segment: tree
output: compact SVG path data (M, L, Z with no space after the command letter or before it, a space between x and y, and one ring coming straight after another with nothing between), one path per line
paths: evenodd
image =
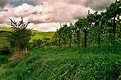
M60 30L57 30L58 35L57 33L58 40L58 44L60 45L58 45L60 48L61 44L61 34Z
M31 37L31 30L26 29L29 23L30 22L27 23L23 22L23 18L21 18L21 21L17 22L14 20L10 19L12 28L14 29L11 35L9 41L10 39L10 44L13 49L14 47L14 53L20 55L24 55L22 54L27 53L27 48L29 44L29 41Z
M111 4L108 8L106 8L105 16L104 16L106 20L107 18L107 22L109 20L112 20L113 26L112 25L113 29L113 39L115 42L116 36L116 16L120 14L121 14L121 7L120 9L121 5L121 2L116 0L116 2Z
M80 34L81 30L84 25L83 24L83 19L79 19L75 24L75 29L76 37L77 41L76 39L78 47L80 47Z
M69 47L73 46L72 45L72 36L73 30L72 32L73 24L70 24L70 25L67 30L68 31L69 43Z

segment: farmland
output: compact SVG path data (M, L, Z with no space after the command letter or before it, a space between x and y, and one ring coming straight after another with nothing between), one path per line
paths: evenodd
M28 29L26 29L29 23L24 23L23 21L23 17L21 17L21 21L17 22L14 20L10 19L12 28L0 28L0 80L121 80L121 18L120 20L121 12L121 2L119 1L115 1L117 2L111 4L108 8L106 8L105 12L100 12L100 13L97 11L93 14L88 11L88 15L86 17L78 19L74 24L70 23L70 25L65 24L60 27L56 32L41 32Z

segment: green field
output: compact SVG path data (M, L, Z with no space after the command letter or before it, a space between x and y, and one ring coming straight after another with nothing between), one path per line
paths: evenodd
M40 32L33 30L26 30L28 23L23 22L23 17L21 17L21 21L17 22L11 19L11 23L14 29L10 28L5 28L1 27L0 30L0 80L121 80L121 22L120 24L121 18L120 20L121 12L121 2L120 0L116 0L114 4L113 2L110 6L105 8L105 11L97 11L91 14L89 9L88 11L88 15L82 18L80 17L74 24L70 23L70 25L65 24L59 27L61 28L56 31L57 32Z
M32 30L32 36L31 41L36 40L43 40L45 38L52 38L55 33L56 32L39 32L35 30ZM14 30L11 28L0 27L0 33L2 31L11 32Z
M0 31L12 31L13 29L12 28L0 27Z
M32 31L33 36L32 36L31 40L43 40L45 38L50 38L51 40L52 36L53 38L54 32L42 32Z
M75 47L71 48L60 49L58 48L43 48L31 50L26 57L22 60L15 61L14 63L10 63L10 62L6 60L9 59L5 56L0 56L0 60L2 60L0 63L1 63L0 72L0 80L116 80L120 77L121 69L121 54L113 54L113 51L110 51L104 48L107 46L102 46L104 47L95 47L88 49L81 48L79 49ZM108 45L107 47L109 48ZM120 52L121 52L121 51L117 51Z
M26 54L25 58L12 61L9 60L13 54L14 53L7 55L0 55L0 80L120 80L121 76L121 45L120 41L116 41L115 45L111 45L104 43L97 46L92 46L85 48L83 46L77 47L77 45L74 46L69 48L67 47L61 47L59 48L54 46L44 47L31 48L31 50L29 50L27 56ZM36 40L45 40L43 39L48 38L52 39L55 33L54 32L50 32L44 33L42 32L32 31L32 37L30 41L30 42ZM9 47L10 45L9 41L8 43L8 38L11 33L12 30L6 30L7 28L5 29L0 31L0 48L7 47L5 46Z

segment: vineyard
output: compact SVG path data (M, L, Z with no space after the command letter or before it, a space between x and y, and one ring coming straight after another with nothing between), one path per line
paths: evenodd
M96 11L95 13L91 13L88 9L88 14L86 17L80 18L74 23L66 24L62 25L56 32L40 32L33 30L27 29L29 22L25 23L23 20L23 17L21 17L21 21L17 22L15 20L11 19L10 18L12 28L5 28L1 27L0 30L0 80L121 80L121 1L116 0L116 2L111 4L108 8L107 6L104 11Z
M70 47L75 44L79 47L82 46L86 47L91 46L96 46L101 44L102 43L106 43L110 45L115 44L116 41L120 41L121 35L121 3L119 2L115 2L117 3L113 3L109 6L111 7L106 8L106 11L104 12L100 12L96 11L94 14L90 14L90 11L88 11L88 13L87 17L83 18L81 18L74 24L70 24L70 26L65 25L59 29L55 35L55 42L56 40L59 47L63 45L68 45Z

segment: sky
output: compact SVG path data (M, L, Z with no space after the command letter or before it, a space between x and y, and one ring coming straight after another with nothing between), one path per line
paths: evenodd
M0 0L0 25L3 26L10 27L10 22L9 18L10 18L14 20L19 21L21 16L22 17L23 17L25 22L31 22L28 26L29 29L32 29L44 32L52 31L56 31L60 26L60 24L68 23L72 23L76 21L78 19L84 17L88 14L88 10L90 10L91 13L94 13L96 11L102 11L112 3L116 1L114 0Z

